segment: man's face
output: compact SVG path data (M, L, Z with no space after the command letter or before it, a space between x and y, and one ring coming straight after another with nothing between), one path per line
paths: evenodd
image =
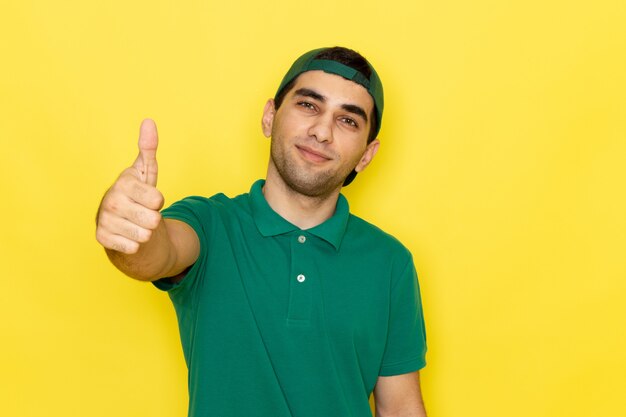
M340 76L319 71L309 71L300 75L293 87L285 97L279 109L275 110L273 100L269 100L266 105L263 117L263 129L265 136L272 136L270 165L267 178L277 174L288 187L301 194L313 197L324 197L340 189L346 177L354 169L360 173L369 163L380 145L376 139L368 145L367 140L370 129L373 100L365 88Z

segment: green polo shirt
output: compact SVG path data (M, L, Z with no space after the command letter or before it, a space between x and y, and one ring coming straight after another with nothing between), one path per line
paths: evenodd
M168 292L177 313L183 350L189 372L189 417L207 417L371 417L368 399L379 376L389 376L420 370L425 364L425 333L417 278L411 255L396 239L350 213L347 200L340 195L334 216L314 228L303 230L285 220L270 208L262 193L263 179L253 184L250 192L231 199L220 193L210 198L187 197L163 211L163 217L184 221L196 231L200 241L200 255L183 280L175 286L163 279L154 283L157 287Z

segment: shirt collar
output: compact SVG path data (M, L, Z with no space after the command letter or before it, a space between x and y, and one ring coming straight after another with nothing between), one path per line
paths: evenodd
M287 221L272 209L267 202L264 196L262 189L266 180L257 180L252 186L250 190L249 197L252 210L252 215L259 232L265 237L274 236L300 230L297 226ZM349 206L345 197L340 193L337 203L334 215L324 222L305 231L320 238L333 245L336 250L339 250L342 239L346 230L349 216Z

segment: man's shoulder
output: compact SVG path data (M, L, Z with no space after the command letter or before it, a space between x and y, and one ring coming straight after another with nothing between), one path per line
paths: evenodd
M248 194L246 193L240 194L234 197L230 197L222 193L217 193L209 197L206 196L192 195L185 197L173 203L170 207L179 206L188 206L189 208L193 208L201 210L209 210L213 208L228 207L241 206L246 204Z
M162 211L163 216L180 220L186 221L190 216L203 223L209 222L213 220L229 218L249 214L250 210L247 194L241 194L231 198L223 193L218 193L208 197L204 196L192 195L183 198L177 201Z
M370 222L358 216L351 213L350 215L346 232L348 236L380 249L407 256L411 256L410 252L406 246L398 239L396 237Z

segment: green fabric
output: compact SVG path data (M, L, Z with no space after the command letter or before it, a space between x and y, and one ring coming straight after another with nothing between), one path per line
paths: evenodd
M365 89L369 90L370 82L363 74L355 69L340 63L336 61L330 60L315 59L307 66L307 70L320 70L339 75L346 79L351 80L363 86Z
M197 233L201 243L200 257L180 283L173 285L166 280L154 282L157 287L168 292L176 310L184 354L189 370L190 416L253 417L371 417L368 400L379 375L387 376L417 371L425 365L425 335L417 278L410 253L394 238L350 213L346 199L340 195L334 216L317 227L302 230L283 219L269 207L262 193L263 180L253 184L250 192L231 199L220 193L210 198L188 197L163 211L164 217L186 221Z

